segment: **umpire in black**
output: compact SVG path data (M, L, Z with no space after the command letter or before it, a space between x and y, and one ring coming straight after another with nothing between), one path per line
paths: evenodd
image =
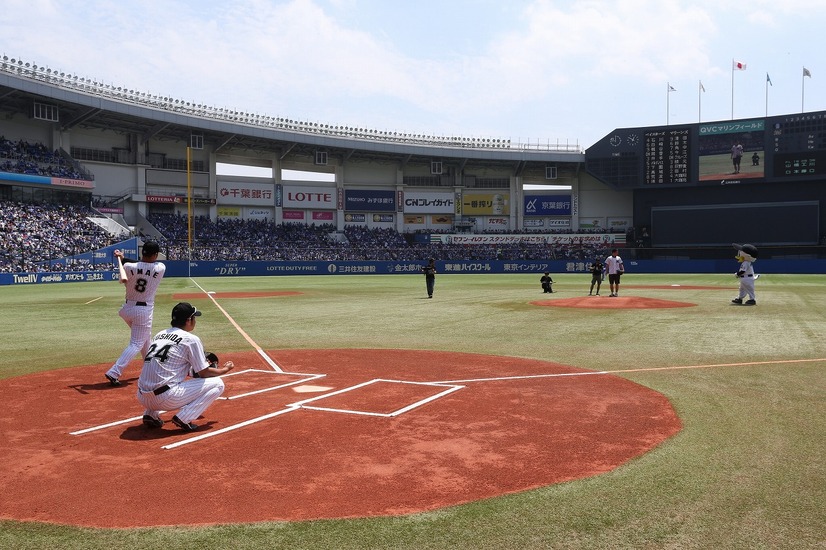
M422 268L422 270L425 276L427 293L428 293L428 298L432 298L434 290L435 282L436 269L435 262L434 258L430 258L428 264Z

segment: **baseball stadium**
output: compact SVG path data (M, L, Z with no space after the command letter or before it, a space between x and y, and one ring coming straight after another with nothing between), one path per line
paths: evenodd
M605 137L591 146L401 133L268 116L129 89L4 56L0 61L0 195L2 328L0 530L1 548L519 548L824 548L825 455L826 273L826 111L659 127L605 128ZM118 318L125 303L149 309L152 335L168 329L181 303L187 304L186 327L217 360L203 371L220 379L221 395L191 421L178 411L144 408L135 396L175 391L168 385L144 388L150 355L132 353L118 377L108 372L128 341L129 328ZM164 269L153 303L132 299L127 283L147 243L157 244ZM742 146L742 167L731 170L732 143ZM435 259L435 283L422 275L429 258ZM617 272L593 268L607 261Z

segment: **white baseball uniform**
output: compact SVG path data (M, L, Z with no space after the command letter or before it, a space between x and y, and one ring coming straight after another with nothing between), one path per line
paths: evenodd
M752 262L747 260L743 260L740 265L736 275L739 277L739 289L738 298L741 300L747 297L751 300L756 300L754 281L755 275Z
M604 262L605 267L609 275L616 274L620 272L624 269L624 265L622 260L620 256L608 256Z
M119 379L124 369L137 353L141 353L141 357L145 357L147 352L152 334L152 324L155 296L160 283L165 273L166 266L160 262L148 262L139 261L123 263L127 275L126 290L126 300L119 311L119 315L131 329L130 339L129 343L115 363L106 373L109 377Z
M202 343L199 337L181 328L172 327L158 333L152 340L138 382L137 400L146 408L144 414L157 419L160 411L179 410L176 416L185 423L189 423L196 419L223 393L225 385L221 377L187 378L190 372L199 372L209 366Z

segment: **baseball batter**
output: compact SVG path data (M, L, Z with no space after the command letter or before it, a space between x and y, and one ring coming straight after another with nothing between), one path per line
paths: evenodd
M119 315L130 328L130 342L115 363L105 374L111 386L121 386L120 378L125 367L139 353L145 358L152 334L152 324L155 296L166 269L164 264L157 261L160 249L157 243L149 241L144 244L141 261L122 260L127 279L124 283L126 287L125 302L119 310ZM113 254L123 260L123 251L115 250Z
M614 248L611 252L611 255L606 258L605 262L605 269L608 275L610 292L609 297L617 297L618 295L620 283L620 277L624 272L624 266L623 261L619 255L618 257L618 249Z
M160 332L152 339L138 382L137 400L145 407L143 422L149 428L159 428L164 424L159 415L161 411L179 410L172 418L172 422L187 433L196 430L198 426L191 422L199 417L223 392L225 387L222 379L217 377L231 371L235 364L228 360L223 366L212 366L207 359L200 338L192 333L197 319L202 313L189 303L181 302L172 309L171 327ZM195 373L199 377L188 377Z

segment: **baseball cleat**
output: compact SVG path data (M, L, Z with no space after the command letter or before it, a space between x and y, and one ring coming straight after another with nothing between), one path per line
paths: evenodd
M736 298L732 300L731 299L731 303L736 304L742 304L743 302L744 301L740 298Z
M152 417L151 415L144 415L142 419L143 424L149 428L158 428L162 427L164 423L162 419Z
M121 386L121 382L116 378L113 377L107 373L105 376L109 382L110 385L115 387L120 386Z
M197 429L197 425L190 423L185 423L182 421L176 415L172 417L172 422L177 426L183 430L187 432L192 432Z
M756 305L756 301L752 299L750 299L745 302L744 301L744 305Z

